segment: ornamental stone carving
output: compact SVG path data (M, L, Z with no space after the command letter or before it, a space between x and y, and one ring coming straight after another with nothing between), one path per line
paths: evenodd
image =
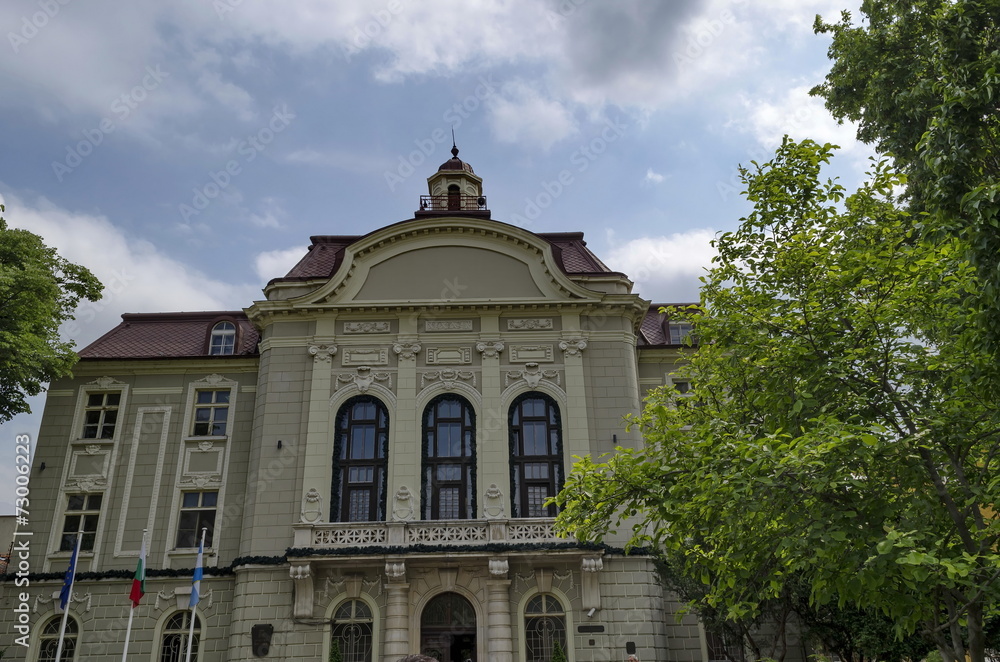
M582 571L586 573L596 573L603 569L603 559L600 557L586 557L582 559Z
M543 379L553 382L558 386L562 384L559 372L555 370L546 369L542 369L538 363L531 362L526 364L524 369L519 371L510 371L505 374L505 387L510 385L510 383L523 379L531 388L536 388Z
M483 513L487 519L492 519L503 518L505 515L505 508L502 490L495 484L491 484L484 493L484 500Z
M469 331L473 330L473 320L427 320L425 323L425 331L430 332L444 332Z
M483 358L497 358L501 352L503 352L505 345L502 341L485 341L477 343L476 347L479 352L481 352Z
M406 485L402 485L396 492L394 496L394 505L392 511L393 519L399 521L411 520L414 518L413 495Z
M587 340L580 338L573 339L564 339L559 342L559 348L563 351L565 356L577 356L581 355L583 350L587 347Z
M198 451L203 452L211 451L214 447L214 443L208 440L204 440L199 442L197 447Z
M476 387L477 382L475 373L471 371L464 371L452 369L442 369L444 370L430 371L421 374L421 388L423 388L427 382L439 380L447 390L453 390L456 383L459 380L471 382L471 386Z
M471 363L471 347L452 346L450 347L436 347L427 349L426 360L428 365L466 365Z
M231 380L226 380L222 375L218 374L211 374L201 379L196 381L196 383L206 384L213 385L218 385L224 382L233 383Z
M385 566L385 573L390 580L397 580L405 579L406 571L405 562L401 561L395 562L387 562Z
M308 348L308 353L314 357L314 363L332 363L332 357L337 353L338 349L335 345L313 345Z
M387 372L374 371L371 366L359 366L354 374L342 374L337 376L337 388L353 383L361 393L366 393L375 382L384 383L388 388L392 388L391 375Z
M549 330L553 329L553 320L550 318L529 318L525 319L507 319L507 329L512 331L523 330Z
M85 448L86 454L91 456L95 455L100 452L102 447L97 444L88 444Z
M370 321L366 322L344 322L344 334L359 334L386 333L390 332L390 321Z
M395 343L393 346L393 351L402 359L410 360L415 359L417 353L421 352L421 345L418 343Z
M491 558L489 561L489 572L492 577L499 578L506 578L509 571L509 561L505 558Z
M288 570L294 584L295 589L294 593L293 616L297 618L308 618L312 616L314 600L314 583L310 565L307 561L306 563L293 563Z
M300 520L305 523L315 523L321 520L322 512L322 497L319 491L315 488L310 488L303 497L302 506L300 514Z
M88 385L94 385L102 389L106 389L115 386L122 386L125 384L109 376L102 376L88 383Z

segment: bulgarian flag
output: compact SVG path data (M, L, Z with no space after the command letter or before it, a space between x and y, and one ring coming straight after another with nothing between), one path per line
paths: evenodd
M129 596L134 608L138 607L139 603L145 592L144 586L145 574L146 552L146 543L144 534L139 557Z

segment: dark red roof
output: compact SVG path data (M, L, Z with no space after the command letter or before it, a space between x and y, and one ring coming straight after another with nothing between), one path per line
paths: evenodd
M649 308L641 324L638 347L663 346L679 346L670 342L669 327L670 313L660 312L660 308L679 308L696 305L692 303L653 303Z
M257 356L258 333L242 311L210 311L205 312L147 313L127 313L122 315L122 323L78 352L82 359L159 358L182 358L207 357L209 336L212 326L221 321L231 321L237 325L237 345L233 355L209 357L224 359L230 356Z
M294 267L283 277L275 278L271 281L327 279L332 276L343 261L345 248L368 235L319 235L310 237L311 243L306 253ZM617 273L608 268L587 246L582 232L568 232L564 233L535 233L553 246L555 259L563 272L569 275L580 275L604 273Z

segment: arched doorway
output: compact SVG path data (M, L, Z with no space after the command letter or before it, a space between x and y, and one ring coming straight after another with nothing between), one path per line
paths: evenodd
M421 652L442 662L476 662L476 617L474 607L463 597L455 593L444 593L432 599L425 607L421 615Z

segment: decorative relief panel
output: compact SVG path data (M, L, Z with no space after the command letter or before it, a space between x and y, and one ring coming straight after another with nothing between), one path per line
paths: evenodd
M390 321L372 321L362 322L356 321L354 322L344 322L343 330L345 334L364 334L389 333L391 329Z
M322 497L319 491L314 487L309 489L303 497L300 515L300 521L306 523L314 523L320 521L322 514Z
M511 345L508 359L513 363L542 362L553 362L553 349L551 345Z
M357 368L355 373L347 373L338 375L336 382L336 390L353 383L361 393L366 393L375 382L380 383L390 389L392 388L392 379L390 373L381 371L374 371L371 366L364 365Z
M542 379L552 382L558 386L561 386L561 377L559 372L555 370L541 369L538 363L531 362L526 364L524 369L519 371L508 371L505 375L505 387L512 383L522 379L527 383L530 388L536 388Z
M453 389L456 382L460 380L470 382L474 389L477 385L476 374L471 371L465 371L450 369L444 369L442 370L425 372L421 374L421 389L425 386L427 382L439 380L449 390Z
M394 505L392 511L393 519L399 521L413 520L414 516L413 496L410 490L403 484L396 492L394 496Z
M488 519L504 518L505 514L505 509L503 497L503 493L496 484L491 484L484 493L485 501L483 508L484 515Z
M104 390L112 387L118 387L123 386L126 384L108 376L102 376L88 383L87 385L93 385Z
M550 318L527 318L523 319L507 319L507 329L512 331L529 330L549 330L553 329L553 320Z
M470 347L451 346L449 347L440 347L428 348L426 356L427 364L432 365L464 365L472 363Z
M430 332L446 332L469 331L473 330L473 320L427 320L425 323L425 331Z
M388 349L384 347L352 347L350 348L344 348L342 355L342 366L357 366L388 365Z
M219 374L212 374L193 382L196 384L205 384L211 386L216 386L220 384L235 384L235 381L227 379Z

